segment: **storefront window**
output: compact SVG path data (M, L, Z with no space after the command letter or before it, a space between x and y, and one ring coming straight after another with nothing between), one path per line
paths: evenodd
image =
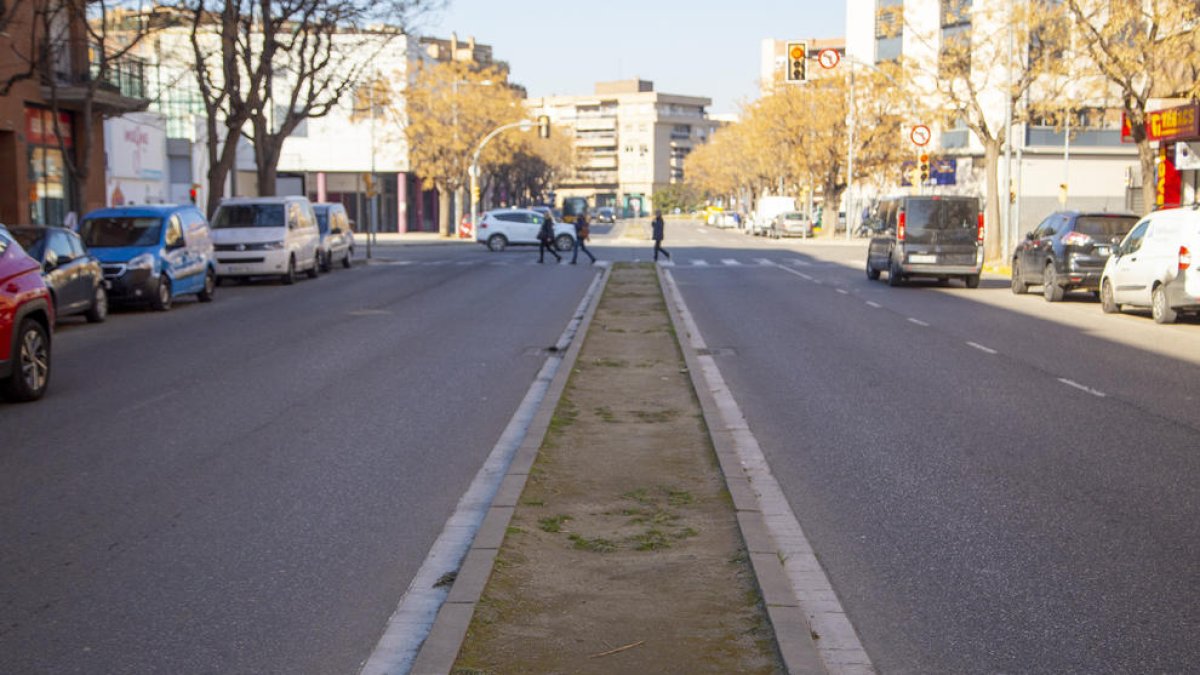
M35 224L62 225L72 208L70 202L72 193L69 172L66 166L51 112L41 108L26 108L26 138L29 149L29 180L30 222ZM73 121L71 113L61 112L58 126L64 138L63 144L69 152L73 147L72 125Z

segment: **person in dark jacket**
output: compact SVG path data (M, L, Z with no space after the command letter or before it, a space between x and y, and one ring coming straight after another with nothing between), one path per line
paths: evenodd
M589 236L589 224L585 215L581 214L576 219L574 223L575 233L575 239L571 264L576 264L580 250L587 254L593 264L597 261L595 257L586 246L584 242Z
M654 241L654 260L657 261L660 252L669 260L671 257L669 252L661 246L664 235L664 221L660 210L656 210L655 217L652 222L652 237Z
M561 262L562 258L555 249L554 238L553 221L547 217L543 217L541 227L538 234L539 244L539 263L544 263L544 254L547 250L555 257L556 261Z

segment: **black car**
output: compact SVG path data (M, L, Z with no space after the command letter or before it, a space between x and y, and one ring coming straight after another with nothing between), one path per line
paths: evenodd
M979 286L983 259L983 222L978 197L945 195L889 197L881 200L876 211L867 221L872 231L866 265L866 275L873 280L879 279L883 271L887 271L889 285L896 286L911 277L929 277L944 283L953 277L962 279L968 289Z
M108 317L108 300L102 268L98 259L87 251L79 236L74 232L65 228L45 226L9 226L10 233L28 254L42 265L42 276L54 300L56 317L83 313L89 322L102 322Z
M1012 258L1012 291L1016 294L1026 293L1030 285L1041 285L1044 298L1051 303L1061 300L1066 292L1077 289L1090 291L1098 296L1102 272L1113 248L1119 243L1138 221L1138 217L1129 213L1062 211L1053 213L1041 222L1034 231L1027 233L1024 241L1017 246Z
M615 210L611 207L600 207L596 209L595 216L595 222L600 223L608 223L610 224L615 223L616 217Z

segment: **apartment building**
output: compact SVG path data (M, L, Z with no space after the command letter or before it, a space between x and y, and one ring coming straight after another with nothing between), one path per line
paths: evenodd
M846 55L868 66L901 59L916 64L926 81L916 92L910 125L925 124L934 130L932 141L924 149L936 159L944 159L955 167L952 183L938 190L982 195L986 189L984 147L961 120L943 123L954 114L919 116L920 102L937 109L937 102L917 100L933 88L933 79L962 75L949 71L944 54L965 44L972 51L969 66L972 79L981 85L979 101L991 128L1004 129L1009 53L1006 40L996 40L1011 4L1004 0L847 0ZM1100 95L1090 104L1058 114L1045 114L1013 125L1013 159L1011 167L1015 197L1013 206L1011 234L1029 231L1049 212L1062 207L1086 209L1143 210L1136 150L1121 141L1121 118L1116 100ZM1030 42L1018 33L1014 36L1013 68L1018 68L1029 59ZM1081 71L1072 74L1081 81L1099 74ZM1037 101L1026 100L1022 105L1036 107Z
M532 115L548 115L554 124L570 129L574 137L577 158L574 172L560 183L554 198L585 197L593 207L611 206L628 216L646 215L651 211L654 192L669 184L683 182L683 161L693 148L707 141L720 123L710 117L707 110L711 103L709 98L656 92L651 81L636 79L597 83L592 95L554 96L526 100Z

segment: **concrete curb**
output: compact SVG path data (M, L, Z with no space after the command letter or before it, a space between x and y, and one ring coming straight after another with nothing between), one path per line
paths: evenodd
M611 274L611 267L605 266L595 293L579 322L569 347L561 343L555 348L566 350L558 369L503 479L500 487L458 571L449 594L439 611L428 636L418 652L410 672L414 675L445 675L451 671L464 641L476 607L492 571L494 562L505 536L516 506L572 371L590 325Z
M657 271L676 336L714 446L720 467L733 502L740 531L750 559L755 578L775 634L776 642L787 672L793 675L823 675L827 672L818 653L808 620L793 591L782 561L782 553L769 532L757 493L741 464L736 448L738 429L724 429L719 405L703 375L703 369L696 351L685 337L688 332L665 278L664 268L659 267Z

